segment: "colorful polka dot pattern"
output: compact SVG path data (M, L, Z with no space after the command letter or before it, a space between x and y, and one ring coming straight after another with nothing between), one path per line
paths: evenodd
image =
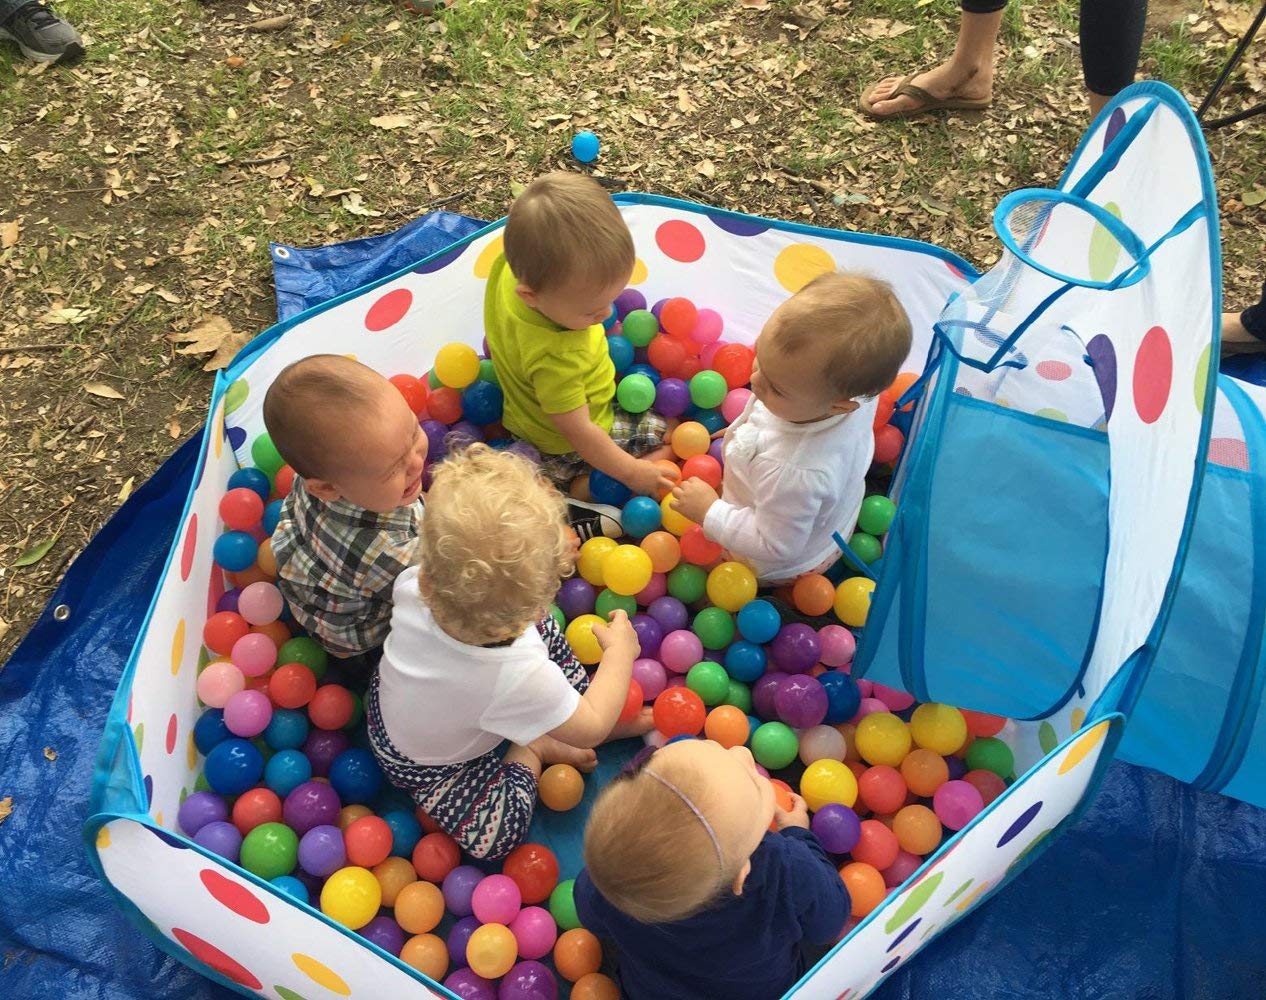
M396 288L386 293L373 302L365 316L364 325L371 332L379 332L393 326L406 316L413 302L413 293L407 288Z
M1133 392L1136 411L1140 419L1147 424L1155 423L1164 411L1169 398L1173 374L1173 352L1167 332L1161 326L1153 326L1145 334L1136 354L1133 378Z
M655 241L661 252L672 260L684 263L692 263L702 258L706 249L706 241L701 231L692 223L682 220L671 220L660 224L655 233Z
M834 270L836 266L834 258L825 249L815 244L801 243L790 245L779 252L774 262L774 275L779 284L790 293L795 294L816 277Z
M206 890L216 901L235 914L250 921L260 924L268 924L270 917L267 907L248 889L240 883L229 879L215 870L205 868L199 874L199 878Z

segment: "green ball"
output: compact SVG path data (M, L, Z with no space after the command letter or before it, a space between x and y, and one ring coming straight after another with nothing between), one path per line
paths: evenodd
M632 310L624 319L622 325L622 335L636 347L647 347L659 330L659 323L654 314L648 310Z
M550 895L548 905L549 910L560 930L570 930L580 928L582 924L578 916L574 899L574 879L568 879L558 883Z
M256 466L272 480L285 462L275 447L269 434L265 432L257 436L253 441L251 447L251 455Z
M730 679L727 686L727 693L722 703L736 707L745 713L750 714L752 709L752 701L750 688L742 682Z
M882 554L882 546L878 539L874 536L865 532L859 531L853 533L849 541L849 546L853 553L864 563L868 565L879 559Z
M725 379L720 373L710 370L703 370L696 373L689 381L690 398L695 405L703 409L712 409L720 406L729 390Z
M273 822L262 824L249 832L241 844L240 863L242 867L263 879L269 880L292 873L296 865L299 838L291 828L283 823Z
M322 680L325 674L328 662L328 654L318 642L310 637L302 636L288 639L278 651L277 664L298 663L309 667L318 681Z
M426 378L428 388L432 390L443 387L443 383L442 383L433 369L427 373Z
M881 495L873 495L865 498L861 506L857 524L861 530L874 536L880 536L887 532L895 516L897 506L888 498Z
M635 597L619 595L607 588L600 593L595 602L595 613L607 621L610 612L623 609L630 618L637 613L637 603Z
M668 573L667 582L669 594L688 605L700 600L706 592L707 572L700 567L683 562Z
M343 728L349 730L354 729L362 720L364 716L363 699L361 695L354 691L349 691L353 703L351 716L348 722Z
M548 611L549 615L556 621L560 629L566 630L567 622L565 616L559 607L555 603L550 603Z
M686 686L700 696L706 706L710 707L723 703L728 692L729 678L723 666L712 661L701 661L690 668L686 676Z
M720 608L710 607L699 612L693 623L693 630L707 650L721 650L727 648L735 637L735 622L732 615Z
M969 770L989 770L1005 780L1014 769L1014 755L1009 746L1003 741L994 737L976 738L967 749L966 764Z
M769 770L774 771L787 766L798 756L798 739L793 729L783 723L774 721L762 724L752 736L751 749L755 760Z
M495 385L499 385L499 378L497 374L494 362L490 359L481 359L479 365L479 380L489 382Z
M616 394L619 405L629 413L642 413L649 409L656 399L656 386L647 375L640 373L633 373L622 378L618 385Z

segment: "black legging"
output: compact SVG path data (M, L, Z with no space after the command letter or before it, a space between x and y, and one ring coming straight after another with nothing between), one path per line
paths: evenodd
M1146 20L1147 0L1081 0L1079 29L1084 80L1087 88L1094 93L1106 96L1115 95L1133 81L1138 62ZM1008 0L960 0L961 8L966 12L977 14L994 13L1004 8Z
M1266 341L1266 282L1264 282L1260 301L1242 312L1240 318L1242 324L1248 333L1260 340Z

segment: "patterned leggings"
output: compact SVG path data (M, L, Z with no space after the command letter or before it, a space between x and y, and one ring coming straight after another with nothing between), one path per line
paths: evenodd
M468 761L442 765L423 765L402 754L392 743L382 722L379 701L378 677L375 672L366 701L371 746L381 768L393 784L409 792L417 804L444 830L456 839L460 847L475 858L500 859L526 840L537 796L536 779L530 768L520 763L503 763L504 749L499 748ZM570 684L582 694L588 689L588 677L554 619L548 616L536 624L552 661L558 664Z

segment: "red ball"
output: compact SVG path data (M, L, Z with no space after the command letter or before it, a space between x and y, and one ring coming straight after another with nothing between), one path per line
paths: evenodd
M366 868L372 868L386 860L392 850L393 838L392 829L384 819L370 815L355 820L344 830L344 843L349 864Z
M640 712L645 699L642 688L638 681L631 680L625 703L618 717L618 722L625 723L632 721Z
M698 310L690 300L680 297L667 300L662 308L660 315L660 325L662 329L677 337L688 337L690 332L694 328L698 315Z
M397 374L388 380L401 394L412 412L417 416L426 405L428 397L426 385L416 377L406 374Z
M425 833L439 832L441 828L435 820L419 806L415 810L415 817L421 825Z
M293 468L288 465L283 465L278 471L274 479L274 492L278 498L286 497L291 492L296 474Z
M702 698L695 692L685 687L672 687L664 690L657 697L653 705L653 719L656 727L667 739L680 735L696 736L702 731L706 718L706 710Z
M677 377L684 381L688 382L696 374L703 369L703 364L700 358L695 354L691 354L685 360L679 368Z
M250 789L239 796L233 806L231 817L233 823L244 838L253 829L266 823L282 822L282 804L278 795L268 788L258 787Z
M267 680L268 694L274 705L280 708L297 709L307 705L312 699L317 690L316 679L310 668L305 665L297 663L279 665Z
M888 423L874 432L875 443L873 459L875 463L884 464L894 462L899 457L904 440L904 436L900 430Z
M680 547L682 556L685 561L699 566L710 566L722 558L723 550L722 546L708 539L700 525L694 525L680 538Z
M683 343L674 338L659 335L652 340L647 349L647 358L650 364L655 367L664 377L680 377L679 372L688 357L688 351Z
M853 860L869 864L882 871L890 866L897 859L900 849L896 836L890 828L878 820L871 819L862 821L859 839L851 852Z
M683 481L692 478L700 478L715 490L720 490L722 479L722 468L719 462L709 454L703 454L690 457L683 464L681 477Z
M538 843L525 843L507 855L503 867L503 873L514 881L520 890L523 905L533 905L546 900L558 883L560 871L559 862L551 850Z
M336 684L327 684L317 689L308 705L309 716L314 726L327 730L340 730L351 721L355 708L354 697L348 689Z
M879 814L887 814L894 813L906 804L907 786L901 775L895 768L883 765L869 767L858 783L858 794L863 804L873 812Z
M969 771L963 776L963 780L977 789L981 796L985 806L988 806L1006 790L1006 784L1004 780L992 771L978 770Z
M892 399L881 395L877 400L876 414L873 423L873 427L876 431L889 422L894 411L894 403Z
M755 355L750 347L740 344L727 344L718 350L713 357L711 368L723 376L729 389L739 388L750 384Z
M260 524L264 510L264 503L258 493L249 488L239 487L228 491L221 499L219 505L219 515L226 527L232 530L246 531Z
M250 632L250 626L238 613L225 611L214 614L207 620L203 630L203 643L213 652L222 656L228 656L236 642Z
M442 387L431 392L426 403L427 408L432 418L446 424L450 425L460 420L462 416L461 394L458 390L448 387Z
M1007 721L1005 717L977 711L962 709L961 712L966 722L969 734L974 737L991 737L997 735L1004 727Z
M434 883L439 883L460 863L460 850L455 840L444 832L435 832L424 835L415 846L412 857L412 862L419 877Z

